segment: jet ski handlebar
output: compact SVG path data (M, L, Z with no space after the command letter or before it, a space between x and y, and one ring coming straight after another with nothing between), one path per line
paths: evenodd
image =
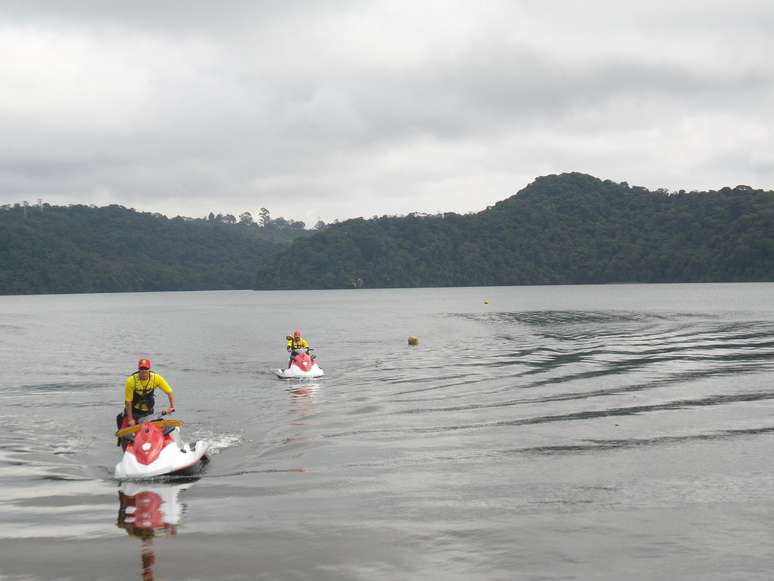
M144 423L151 422L155 423L159 428L170 427L182 427L184 424L182 420L174 419L165 420L160 417L166 414L163 411L159 416L148 420L144 420L135 424L135 425L120 429L114 434L119 438L124 437L138 432L142 427Z

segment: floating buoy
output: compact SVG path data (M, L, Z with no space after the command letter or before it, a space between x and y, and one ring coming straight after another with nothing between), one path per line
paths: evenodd
M484 304L489 304L489 300L487 299L485 299L484 302Z
M417 346L419 343L419 341L417 337L415 336L409 336L408 339L408 344L411 346Z

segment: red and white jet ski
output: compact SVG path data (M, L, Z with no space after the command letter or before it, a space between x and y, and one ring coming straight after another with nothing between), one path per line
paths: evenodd
M120 480L135 479L146 479L170 475L189 473L197 470L202 462L206 462L206 454L209 444L203 441L198 441L191 445L185 443L180 440L180 428L184 423L179 420L166 420L157 418L131 427L124 427L116 432L116 436L120 438L134 435L133 439L127 444L122 458L115 468L115 478Z
M316 364L315 359L310 353L311 349L306 350L297 350L292 358L290 367L286 369L279 369L275 370L275 374L280 378L286 379L289 378L314 378L324 376L324 371Z

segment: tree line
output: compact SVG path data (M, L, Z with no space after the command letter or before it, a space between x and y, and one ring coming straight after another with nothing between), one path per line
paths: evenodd
M168 218L162 214L140 212L117 205L95 207L82 205L54 206L41 202L34 205L24 203L0 207L0 294L87 293L95 292L244 289L253 286L257 257L278 252L297 237L310 234L301 223L279 218L272 220L267 210L262 225L251 221L232 221L225 217L196 219L182 217Z
M669 192L663 189L653 191L577 173L541 177L515 195L477 214L462 215L451 213L349 220L293 242L285 251L261 257L256 277L256 288L343 288L607 283L645 282L774 281L774 192L742 186L706 192Z
M540 177L518 193L478 213L413 214L318 223L311 231L301 222L272 216L264 207L256 214L211 214L199 219L142 212L120 206L54 206L42 203L0 206L0 294L239 289L313 289L646 282L774 281L774 192L742 186L704 192L650 190L576 173Z

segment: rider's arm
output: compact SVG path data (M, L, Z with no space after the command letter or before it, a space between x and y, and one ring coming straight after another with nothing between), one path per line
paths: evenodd
M301 346L308 349L309 347L308 343L305 339L301 338Z
M166 393L168 397L170 406L167 408L166 413L170 413L174 412L175 408L175 397L172 389L163 377L159 374L155 374L155 386L157 387Z
M128 426L134 425L135 421L133 417L132 408L132 404L134 393L134 377L130 376L127 380L125 386L125 414L128 420Z
M135 421L133 417L132 408L132 401L126 401L125 404L125 414L127 418L128 422L128 425L131 426L135 424Z

